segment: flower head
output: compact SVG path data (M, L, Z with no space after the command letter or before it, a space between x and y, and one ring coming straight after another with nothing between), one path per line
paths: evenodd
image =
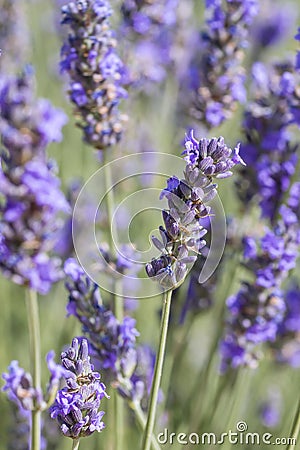
M125 117L121 115L118 108L121 100L127 97L126 92L122 86L125 74L125 67L115 51L115 43L110 26L109 21L112 11L108 0L88 0L84 2L78 0L67 3L62 9L62 24L69 28L68 38L61 50L61 70L68 73L70 78L69 96L73 104L78 126L82 128L85 141L98 150L102 150L114 144L120 140L122 134Z
M96 431L99 432L103 430L105 426L102 420L104 412L99 410L102 398L107 397L105 385L100 380L100 374L93 370L88 352L88 344L85 339L79 340L74 337L71 347L65 352L61 353L61 359L62 365L66 371L65 375L66 387L60 390L57 394L55 402L50 409L51 417L57 420L64 435L73 439L88 436Z
M239 146L233 151L225 144L223 138L202 139L199 141L194 137L193 130L186 136L184 153L186 162L186 166L183 179L172 177L168 179L166 188L162 191L161 198L166 197L169 209L162 212L164 226L159 227L160 239L153 235L152 242L161 252L161 256L154 259L146 265L147 275L157 281L165 288L176 288L184 279L188 270L188 264L194 263L197 257L190 252L199 252L205 245L203 238L207 231L200 223L201 219L208 217L210 212L209 201L213 199L217 192L217 185L213 179L227 178L231 176L233 167L238 164L245 164L239 155Z
M46 148L49 143L61 140L61 127L66 123L66 118L62 111L56 109L47 101L42 99L36 100L33 94L33 79L30 73L25 72L20 77L0 78L0 105L1 109L0 128L4 150L1 155L0 180L2 200L0 208L0 240L3 251L0 255L0 266L4 274L19 284L28 285L33 289L43 294L47 293L51 287L61 276L59 268L60 260L53 256L56 234L61 225L58 214L69 212L69 206L60 188L60 183L56 175L56 168L53 162L47 160Z
M237 1L225 0L218 1L206 1L207 14L206 29L200 36L194 46L195 50L188 68L188 75L184 79L189 81L186 88L191 94L181 99L182 106L196 119L206 124L209 128L218 126L225 120L231 117L239 102L245 102L246 95L244 86L245 72L241 64L247 44L249 29L253 19L258 11L258 2L254 0L249 1L241 0Z

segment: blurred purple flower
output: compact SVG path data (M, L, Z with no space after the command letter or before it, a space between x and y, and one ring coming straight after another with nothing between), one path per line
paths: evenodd
M181 91L185 93L180 100L181 106L184 111L188 110L193 117L210 127L217 127L225 120L231 117L237 106L237 102L245 102L246 96L244 85L245 77L245 72L241 64L248 38L249 27L258 11L258 2L254 0L244 1L219 0L206 2L208 16L206 22L206 30L201 34L193 46L194 52L187 70L187 75L183 81L186 86ZM188 90L191 95L185 95Z
M242 169L237 183L238 193L245 206L252 200L259 198L262 216L267 218L274 224L278 216L280 206L286 193L290 187L291 181L296 169L298 159L297 152L298 145L293 143L293 138L289 131L289 126L297 123L297 116L299 109L299 95L296 88L298 79L291 64L279 64L268 67L258 61L252 67L254 100L248 104L244 117L244 130L246 141L242 151L247 165L247 170Z
M124 317L124 321L120 323L109 309L102 305L99 287L90 280L82 269L74 259L68 259L65 264L65 272L69 279L66 284L67 289L69 292L69 302L67 306L68 315L73 315L79 320L82 325L82 330L88 338L90 345L90 351L94 361L110 380L117 380L120 375L121 365L125 366L130 355L130 350L135 347L136 338L139 334L135 328L135 320L129 317Z
M45 151L48 144L54 141L58 141L62 139L61 128L66 123L66 116L59 110L54 109L48 101L42 99L35 100L33 90L33 78L28 71L19 77L0 78L0 104L1 108L0 127L4 149L2 153L2 164L0 170L0 185L3 198L0 208L0 241L3 250L0 255L0 266L4 274L18 284L28 285L33 289L43 294L47 293L54 282L58 281L62 274L59 268L60 260L53 257L53 249L55 245L56 234L61 225L58 214L69 212L69 206L63 194L60 190L60 182L56 175L56 168L53 162L47 160Z
M175 36L175 31L178 32L177 12L178 0L166 0L164 3L132 0L123 0L121 4L122 21L121 28L121 36L128 44L125 50L129 68L129 78L128 82L132 84L136 87L142 87L144 91L148 89L150 84L160 82L165 78L167 71L173 64L172 48Z
M254 277L254 282L243 282L241 288L237 294L230 297L227 301L227 305L229 312L225 336L221 344L222 369L226 370L229 366L234 367L238 365L248 365L254 367L258 364L258 344L266 342L274 342L283 329L283 324L286 319L286 314L289 307L282 291L282 284L287 278L291 270L296 267L296 261L299 255L300 235L299 225L299 196L297 204L293 201L295 193L300 187L300 183L295 183L291 192L291 197L284 209L279 210L283 213L281 219L275 226L273 230L266 230L265 235L255 244L253 239L245 238L247 260L245 265ZM290 214L296 215L298 220L290 220ZM244 355L237 362L236 355Z
M112 145L116 144L121 138L126 117L119 112L119 105L122 99L126 98L127 94L123 87L126 71L125 67L117 55L115 49L116 43L110 28L109 18L113 12L108 0L88 0L84 2L77 0L69 3L62 7L62 24L67 26L69 30L68 38L61 50L61 72L68 72L70 80L69 96L74 105L74 113L76 117L78 126L83 129L84 140L98 150L103 150Z

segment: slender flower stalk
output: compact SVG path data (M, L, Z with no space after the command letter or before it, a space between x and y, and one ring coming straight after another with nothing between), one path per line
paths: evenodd
M40 331L39 314L37 293L31 289L27 296L26 300L28 324L30 343L30 349L32 373L33 388L39 393L41 390L41 383L40 346ZM34 404L32 412L31 425L31 450L40 450L41 436L41 411L38 405Z
M114 212L114 198L112 178L109 162L106 161L107 157L107 152L104 152L105 175L106 191L106 199L109 230L110 252L113 258L116 258L116 253L115 248L118 247L118 242L114 242L113 235L116 240L117 233L113 233L112 227L114 226L113 216ZM122 398L115 393L115 408L116 430L116 450L121 450L124 437L124 406ZM122 281L115 278L113 278L112 292L113 298L115 318L122 323L124 316L124 307L122 295Z
M287 444L286 450L294 450L296 449L297 441L299 436L300 430L300 398L297 405L296 413L294 419L293 426L292 424L292 429L289 437L293 439Z
M151 445L151 439L154 427L156 411L158 396L162 375L165 353L169 320L171 305L172 296L173 290L170 290L164 294L163 311L162 310L161 328L159 342L159 346L156 361L149 403L148 413L143 440L142 449L145 450L149 450Z
M143 433L145 432L146 423L146 419L143 411L138 403L133 403L135 404L131 405L134 412L137 418L137 420L140 426ZM160 446L158 443L154 434L153 433L151 437L151 441L152 449L155 450L160 450Z
M77 450L79 449L80 439L74 439L72 445L72 450Z

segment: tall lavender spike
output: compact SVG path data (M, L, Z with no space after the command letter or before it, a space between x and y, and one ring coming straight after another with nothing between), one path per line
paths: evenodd
M101 400L105 397L109 398L107 394L105 385L100 380L100 374L96 372L90 362L87 340L74 338L71 346L66 352L62 352L61 357L62 364L66 371L65 375L66 387L58 391L55 401L50 410L52 418L57 420L64 435L73 439L77 439L91 435L96 431L101 432L105 426L102 420L105 411L99 411Z
M122 99L126 98L127 94L122 85L125 78L125 67L115 51L116 43L110 28L109 18L112 13L109 1L88 0L84 1L77 0L67 3L62 9L62 24L68 26L69 30L68 38L61 49L61 70L68 73L70 78L69 96L74 106L74 112L78 126L83 130L84 140L98 150L103 150L117 143L121 138L126 117L119 112L119 105Z
M298 159L297 153L298 147L297 143L293 141L293 136L289 127L294 124L300 125L299 101L300 97L297 86L299 78L295 72L293 65L289 63L278 64L268 67L258 61L252 67L254 100L248 105L245 113L243 127L246 140L243 149L245 160L248 166L247 171L243 169L237 183L238 194L245 205L259 197L262 216L268 218L272 223L276 222L279 208L290 186L291 180L295 172Z
M0 65L1 72L12 73L19 69L25 63L29 50L29 35L24 8L24 3L20 0L0 0L0 9L1 13L0 18L0 48L1 50Z
M46 408L48 400L51 398L56 391L63 376L65 371L62 367L54 362L55 352L51 351L46 355L46 360L50 376L45 395L43 395L43 392L34 388L32 382L32 378L31 374L26 372L23 368L19 367L19 363L15 360L11 362L8 368L8 373L3 373L2 376L6 383L1 390L7 392L9 400L15 404L16 404L22 414L26 417L26 412L32 411L33 409L37 407L42 410Z
M238 293L227 300L229 314L225 336L221 344L222 366L224 370L228 368L247 365L253 367L257 366L260 355L257 347L262 343L275 341L283 320L286 310L286 306L282 290L282 284L287 278L291 270L295 268L297 259L299 255L300 235L299 224L299 201L300 183L295 183L292 188L287 205L282 205L280 210L281 218L272 230L267 229L265 234L260 240L259 245L252 237L245 238L245 257L247 261L247 267L255 277L253 282L243 282L242 286Z
M195 47L196 54L192 60L189 70L189 84L188 88L191 92L191 98L183 99L183 103L194 118L206 124L209 128L218 126L225 120L230 118L238 103L245 101L245 90L244 86L245 72L241 65L244 55L244 50L248 40L249 27L258 10L257 0L222 0L220 1L206 2L208 15L206 23L206 31L201 34L199 43ZM192 109L190 107L192 98Z
M65 262L65 272L68 277L66 285L69 292L69 302L67 306L68 314L73 315L82 323L82 330L88 338L90 354L95 365L119 392L126 399L131 402L140 404L142 408L146 409L153 374L155 357L153 352L148 346L136 346L136 338L139 334L135 328L135 320L126 316L121 323L117 320L112 312L102 305L99 287L90 280L75 260L71 258Z
M199 141L194 138L193 131L186 135L184 156L187 163L183 179L179 179L175 176L168 179L166 188L162 191L161 198L167 197L169 210L164 210L162 214L164 223L160 228L161 240L153 236L153 243L161 252L161 256L154 259L146 265L147 275L157 281L164 287L173 289L183 281L188 271L187 265L195 262L197 256L191 256L190 252L199 252L205 245L203 238L207 231L200 223L200 220L208 216L211 208L206 204L217 194L217 185L214 180L231 177L232 173L231 169L237 164L245 164L239 155L239 145L232 151L224 142L223 138L202 139Z
M178 0L167 0L163 2L151 2L143 0L123 0L121 4L122 21L121 26L121 35L124 39L125 45L126 61L128 61L129 83L133 84L135 88L140 87L144 90L151 90L151 84L162 82L166 76L167 70L174 64L174 57L172 49L175 37L178 30L177 14Z
M52 161L48 161L45 151L48 143L61 140L61 129L66 121L66 117L62 111L54 109L48 100L41 99L35 100L33 93L33 77L27 72L18 77L0 78L0 106L1 110L0 127L4 149L1 154L0 185L3 201L0 207L0 266L4 274L18 284L27 285L32 289L44 294L48 292L54 282L58 281L62 274L59 268L60 259L53 257L56 232L61 225L57 213L69 211L69 206L63 194L60 190L60 182L56 175L56 167Z
M123 321L119 322L111 311L102 304L99 287L88 278L83 270L74 259L71 258L66 261L64 268L65 272L69 279L66 284L69 294L69 302L67 306L68 314L74 315L81 322L83 331L89 339L91 354L96 365L99 369L105 373L107 379L111 381L117 382L120 376L122 367L128 367L129 363L132 359L131 350L134 349L136 338L139 334L135 328L135 320L129 317L124 317Z

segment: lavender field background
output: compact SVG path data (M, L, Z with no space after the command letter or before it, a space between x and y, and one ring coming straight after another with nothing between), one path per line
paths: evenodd
M155 437L167 428L170 433L214 433L218 436L244 421L251 432L272 434L272 440L291 437L293 423L299 409L300 363L300 285L298 256L300 247L299 169L300 115L300 5L296 2L242 0L198 1L111 1L112 15L107 19L115 37L107 36L105 27L98 32L110 54L115 52L121 59L95 59L107 85L95 98L87 89L84 94L75 88L72 68L60 73L60 59L69 58L70 48L61 52L61 47L68 39L72 14L59 12L65 1L30 0L25 2L0 0L0 92L2 151L14 154L14 139L8 136L7 124L14 127L17 121L6 115L10 106L4 87L7 81L24 72L35 81L30 85L34 98L45 98L66 114L68 121L63 127L61 142L49 142L44 154L56 161L62 191L67 199L70 210L58 211L64 233L55 233L50 255L59 254L59 277L41 294L43 282L37 287L23 274L13 277L14 265L8 262L6 227L9 192L3 180L11 168L3 158L0 182L0 264L1 272L0 357L1 373L7 373L11 360L17 360L27 373L31 371L28 324L25 299L29 289L40 291L38 297L41 337L41 369L43 390L50 380L45 355L53 348L58 365L61 352L70 346L73 338L85 336L96 355L91 357L110 397L101 399L105 430L80 439L80 449L126 450L147 448L135 407L140 406L146 420L163 306L161 294L145 299L144 277L148 281L163 267L153 285L173 291L165 358L153 433ZM208 253L204 247L193 269L186 260L165 263L164 256L178 237L190 256L200 242L186 244L182 236L185 210L177 221L183 226L178 230L170 217L163 222L161 212L149 210L132 219L125 207L117 224L120 239L128 232L138 254L131 257L136 261L151 244L151 234L162 224L168 240L155 250L155 262L147 266L120 261L105 246L111 266L121 265L120 273L138 273L141 280L136 287L136 299L125 282L121 287L125 302L112 301L111 294L100 288L103 303L117 322L122 322L123 314L136 320L120 331L111 353L116 355L116 363L101 351L107 344L105 336L117 332L104 323L98 349L93 344L97 339L79 317L78 297L71 298L78 286L71 268L63 271L65 260L76 257L72 245L70 222L76 198L83 184L105 163L140 152L144 153L144 170L156 173L131 180L115 190L115 206L140 189L156 188L156 208L170 208L172 194L180 195L193 213L193 220L208 230L207 248L210 244L210 220L204 196L216 181L227 221L226 247L218 268L202 286L196 282ZM14 392L10 384L10 399L6 392L0 392L0 449L29 449L29 415L20 414L23 391ZM159 159L146 152L159 152L184 158L182 167L199 165L204 189L201 195L185 173L184 181L199 197L196 211L175 181L159 176L161 172L183 179L172 167L159 167ZM71 448L73 439L64 436L47 406L42 414L42 448L61 450ZM98 115L89 129L81 130L75 122L88 120L83 95L90 101L111 101L111 134L104 132ZM100 8L91 21L96 23L109 6L107 1L78 1L74 4L90 12ZM96 226L103 244L110 241L110 217L105 211ZM264 448L263 444L246 443L214 445L206 442L202 448ZM201 145L218 147L224 164L206 148L210 160L202 165ZM160 447L174 449L198 447L190 443L184 446L175 440ZM122 403L124 431L118 429L116 410ZM79 218L78 228L92 220L86 209ZM59 122L48 120L52 130L45 132L49 136L58 134ZM139 4L140 15L132 19L132 5ZM296 449L283 440L278 448ZM49 201L59 204L56 190ZM210 139L223 135L225 144ZM88 292L85 301L92 302L94 293ZM159 201L159 191L164 189L165 200ZM56 388L62 389L64 381L62 376ZM81 281L86 284L85 273L80 272ZM37 181L36 193L43 192ZM62 17L67 17L66 24L60 24ZM116 83L117 91L111 90L111 84ZM108 271L108 278L118 284ZM123 311L116 319L118 307Z

